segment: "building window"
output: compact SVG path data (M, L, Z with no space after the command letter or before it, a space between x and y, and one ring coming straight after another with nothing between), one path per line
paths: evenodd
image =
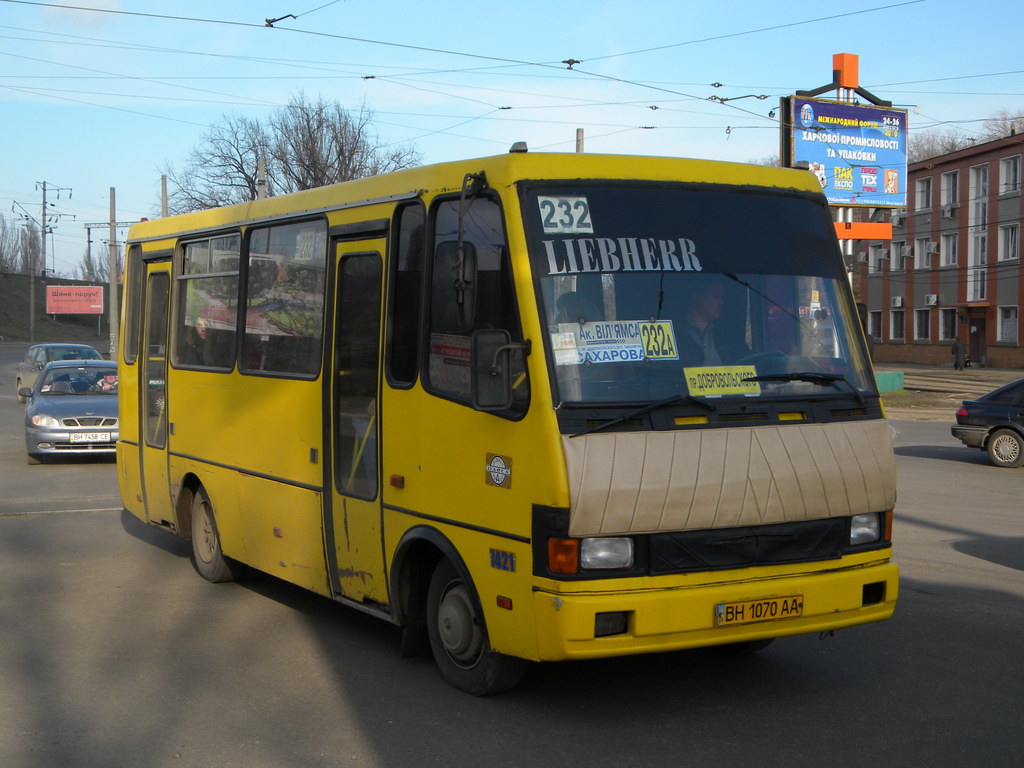
M958 233L942 234L941 261L941 266L956 266L958 262Z
M1011 224L1009 225L1001 226L999 232L999 243L998 260L1004 260L1015 259L1019 258L1019 224Z
M957 309L948 308L940 309L940 340L951 340L957 337Z
M998 308L999 318L998 335L997 340L1001 342L1007 342L1016 343L1018 339L1018 306L1004 306Z
M904 341L905 337L905 319L903 310L892 310L890 313L890 339L894 341Z
M967 277L967 292L969 301L980 301L986 299L986 280L987 276L986 265L987 234L982 233L971 236L968 255L969 267Z
M868 314L868 326L867 331L869 336L872 338L880 341L882 336L882 312L880 311L870 311Z
M959 171L953 171L942 174L941 178L940 193L941 206L955 205L958 201L958 185Z
M1017 191L1020 187L1021 155L1011 157L1000 160L1000 194L1008 193Z
M906 267L905 241L893 241L891 245L891 251L890 256L892 270L904 271Z
M914 336L915 340L930 340L930 309L915 309L915 331Z
M927 237L915 239L914 254L914 267L917 269L926 269L931 266L930 261L931 240Z
M971 203L969 221L969 227L984 227L987 223L988 181L988 165L980 165L971 168L970 191L970 197Z
M921 210L929 208L931 204L931 177L917 180L915 186L915 210Z
M869 272L882 272L882 261L886 256L886 249L881 245L870 245L868 252L868 264Z

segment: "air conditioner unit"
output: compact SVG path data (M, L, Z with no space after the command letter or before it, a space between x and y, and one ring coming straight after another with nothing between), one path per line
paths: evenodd
M904 258L912 257L913 253L913 246L902 246L902 250L901 253Z
M878 249L878 259L887 259L889 255L888 249Z
M891 296L891 308L903 308L903 296Z
M928 246L927 254L939 254L939 247L938 243L934 242L930 242Z
M868 255L866 251L861 251L857 253L857 263L868 263Z
M952 219L954 215L954 205L947 205L942 207L942 218L948 219Z
M925 304L928 306L937 306L939 302L938 301L938 294L926 294L925 297Z
M902 227L904 224L905 216L901 215L897 216L895 215L891 217L891 225L895 227Z

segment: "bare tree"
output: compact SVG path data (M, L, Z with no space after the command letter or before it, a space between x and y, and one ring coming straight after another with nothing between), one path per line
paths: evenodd
M1024 132L1024 111L1019 110L1013 111L1003 108L990 115L989 119L985 121L982 133L985 141L999 139L1017 133Z
M40 236L39 229L33 220L26 223L20 233L19 244L19 261L18 268L20 273L28 275L33 274L38 275L43 265L40 244Z
M7 274L17 273L19 266L19 251L20 245L17 224L0 214L0 273Z
M373 113L362 104L358 112L348 112L338 101L310 100L300 91L284 108L275 111L266 122L229 115L209 128L198 145L191 151L182 170L178 171L168 165L164 170L169 180L169 210L176 213L253 200L258 192L257 166L262 157L267 169L267 196L316 187L410 167L420 162L419 153L409 146L389 146L382 143L373 128Z
M171 213L180 213L248 201L256 198L258 181L257 170L259 157L267 158L271 151L271 139L265 128L258 121L240 116L226 115L206 131L199 144L191 150L180 173L168 164L164 169L169 181L168 207ZM268 185L269 195L273 185Z
M948 130L946 131L935 131L916 134L910 137L908 141L908 162L912 163L964 149L976 143L977 139L956 130Z

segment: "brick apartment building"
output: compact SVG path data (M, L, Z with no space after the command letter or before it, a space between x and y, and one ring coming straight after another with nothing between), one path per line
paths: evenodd
M980 365L1005 368L1024 367L1021 324L1024 272L1021 268L1021 224L1024 207L1022 192L1022 158L1024 134L1017 134L912 164L908 170L908 208L891 211L892 241L862 241L855 243L854 292L867 308L868 333L874 338L874 360L952 365L952 341L959 336L965 343L971 360ZM888 214L869 210L865 212L877 220Z

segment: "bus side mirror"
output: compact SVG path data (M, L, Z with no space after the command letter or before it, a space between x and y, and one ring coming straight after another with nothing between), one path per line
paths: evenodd
M461 241L446 241L438 244L435 252L432 270L432 308L431 327L435 332L458 333L469 331L475 324L477 285L477 252L473 243Z
M509 409L512 405L512 374L513 350L521 350L524 354L515 356L516 360L524 359L529 352L531 345L529 340L522 342L511 342L510 332L503 329L476 330L471 337L471 388L473 408L483 411L499 411ZM519 375L525 378L525 371L520 371Z

